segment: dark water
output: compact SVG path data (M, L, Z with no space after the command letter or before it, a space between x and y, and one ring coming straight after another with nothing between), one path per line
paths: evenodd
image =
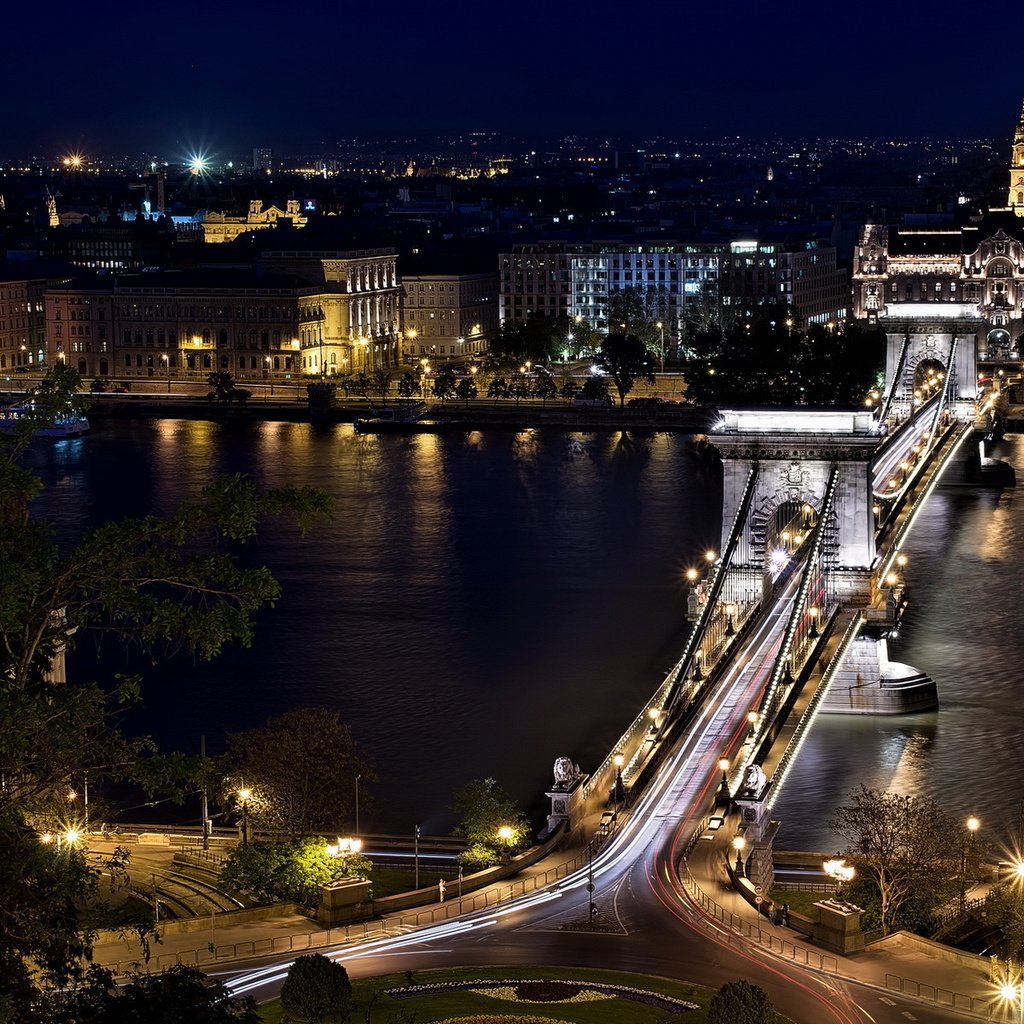
M97 520L169 509L219 473L245 471L266 487L314 484L334 496L336 516L302 541L290 528L265 532L255 553L282 581L284 594L276 608L261 614L253 648L233 650L210 664L146 668L145 705L128 724L167 745L195 749L203 732L211 749L221 749L224 733L260 725L270 715L294 706L325 705L339 710L378 765L375 809L362 814L363 828L408 830L415 821L440 828L451 791L470 778L493 775L527 804L537 799L559 754L596 765L675 659L685 636L683 569L718 536L720 487L678 435L574 435L539 432L365 437L342 425L322 434L303 424L221 425L185 420L110 425L82 440L39 449L36 462L50 487L40 503L70 535ZM75 672L96 672L81 656Z
M223 425L182 421L110 425L85 439L39 449L38 464L50 487L41 503L70 535L92 521L169 509L218 473L246 471L265 486L314 484L335 497L335 518L301 542L291 530L267 531L255 553L284 583L279 606L261 614L254 648L232 650L212 664L148 668L145 705L128 724L170 746L195 748L203 731L212 750L221 748L225 732L251 727L291 706L319 704L337 708L379 765L375 810L364 817L364 828L406 830L415 822L444 828L448 795L466 779L493 774L526 804L537 800L557 755L568 754L587 767L602 757L677 656L686 632L682 570L718 537L720 485L677 436L474 433L448 436L360 437L344 426L320 435L304 424ZM949 489L937 491L916 525L908 549L912 606L890 656L932 673L943 707L935 714L901 718L820 717L778 802L782 847L824 849L834 844L825 823L845 793L860 782L934 797L959 817L977 813L996 839L1021 800L1021 553L1024 548L1024 494ZM1024 440L1009 439L1005 456L1024 472ZM96 671L80 658L79 672Z
M949 813L965 820L971 813L980 818L989 841L1006 843L1009 828L1016 825L1020 801L1024 798L1024 773L1020 761L1024 741L1024 635L1021 616L1024 591L1024 492L939 488L915 523L907 548L911 603L898 642L890 642L890 657L927 671L937 682L941 709L932 714L886 718L819 716L775 808L783 823L780 845L798 849L827 849L834 844L825 824L843 795L860 784L935 798ZM999 456L1014 465L1024 489L1024 437L1012 436L1005 441Z

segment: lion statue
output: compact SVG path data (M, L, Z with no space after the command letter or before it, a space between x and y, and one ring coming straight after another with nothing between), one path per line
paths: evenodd
M568 789L576 780L580 774L579 768L569 757L559 757L554 761L553 771L555 788Z

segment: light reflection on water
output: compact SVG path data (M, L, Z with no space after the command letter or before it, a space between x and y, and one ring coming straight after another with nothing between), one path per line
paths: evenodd
M290 706L321 703L338 709L378 761L381 776L371 828L407 829L414 820L441 827L448 794L466 778L494 774L522 800L534 801L547 783L554 757L567 753L586 767L601 758L677 655L686 634L681 572L718 539L719 477L694 459L685 439L668 435L473 432L446 436L361 436L344 426L317 433L304 424L217 424L194 421L113 424L84 439L39 447L35 457L50 487L39 503L71 531L111 517L167 511L220 473L249 472L264 486L319 485L335 498L335 516L302 542L280 525L266 529L253 551L283 581L283 600L261 618L252 650L234 650L213 664L147 670L146 705L131 723L169 745L197 747L201 731L216 750L225 731L247 728ZM930 672L938 682L942 708L935 714L895 718L819 717L777 805L781 847L829 850L835 843L825 824L842 796L859 783L933 796L959 817L975 812L987 824L1016 814L1021 775L1018 764L1021 587L1018 568L1024 537L1024 505L1013 493L944 489L934 495L907 545L912 604L892 657ZM1009 439L1006 458L1024 468L1024 440Z
M1024 638L1020 633L1021 597L1020 567L1024 536L1024 504L1015 493L943 487L935 493L916 523L907 546L911 602L899 640L890 644L890 656L928 672L937 682L941 708L933 714L887 718L819 716L775 809L783 823L778 842L781 847L828 850L835 842L825 824L844 794L860 784L932 797L959 819L976 813L996 841L1006 836L1006 824L1016 823L1018 804L1024 796L1024 774L1020 766L1021 695L1020 666L1024 657ZM1017 467L1024 487L1024 438L1013 436L1005 440L1001 456Z

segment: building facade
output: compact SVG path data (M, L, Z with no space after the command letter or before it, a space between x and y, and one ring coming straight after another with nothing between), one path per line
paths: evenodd
M49 285L61 279L55 272L36 267L11 264L0 268L0 374L36 367L46 362L47 354L45 312L45 293Z
M204 215L202 223L203 240L208 243L217 243L230 242L242 234L274 227L280 221L290 221L293 227L305 227L308 218L301 213L299 199L288 199L284 210L274 205L264 208L261 200L250 200L249 211L245 217L228 215L221 212L208 212Z
M498 275L494 273L468 274L427 274L403 276L401 280L402 292L402 362L410 364L424 358L435 360L449 360L480 355L486 348L498 325Z
M755 315L758 307L783 302L794 305L805 320L824 323L846 319L849 305L849 276L837 263L837 249L810 240L801 244L752 241L700 244L668 243L653 245L543 243L518 246L500 257L500 319L524 319L533 314L583 319L600 332L609 330L608 315L609 295L631 288L643 295L650 318L665 323L666 336L681 337L689 320L710 315L720 319Z

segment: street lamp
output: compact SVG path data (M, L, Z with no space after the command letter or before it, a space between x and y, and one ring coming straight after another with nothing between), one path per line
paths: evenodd
M166 371L167 379L167 393L170 394L171 390L171 379L170 370L169 355L165 353L160 357Z
M1019 984L1015 984L1007 982L1000 986L1000 995L1011 1004L1016 1004L1018 1019L1022 1024L1024 1024L1024 983Z
M362 847L362 841L357 838L347 838L337 837L337 844L327 844L326 850L329 856L342 858L342 875L348 877L348 866L349 858L359 853Z
M237 791L238 798L241 800L242 818L242 846L248 845L249 838L248 829L248 802L251 796L251 790L243 787Z
M854 867L846 864L845 859L839 858L824 862L823 867L824 872L836 881L836 889L835 898L837 902L842 902L842 888L844 883L849 883L855 876L856 872Z
M727 806L731 798L729 790L728 777L728 771L730 767L730 760L724 757L718 760L718 767L722 774L722 776L719 793L720 798Z
M735 618L737 607L735 603L729 603L725 605L726 623L726 627L725 632L727 636L732 636L735 632L734 618Z
M660 333L660 345L661 367L661 372L664 373L665 354L664 339L664 326L662 321L658 321L655 326L657 327Z
M744 877L744 865L742 857L742 852L745 848L746 842L743 836L737 835L732 841L732 846L736 853L735 872L736 876L740 878Z
M419 841L421 832L419 824L415 825L414 840L414 889L419 890Z
M620 806L624 797L624 791L622 775L622 768L625 762L624 756L620 753L616 753L613 758L613 763L616 769L616 774L613 797L617 810Z
M514 829L510 826L506 824L501 826L497 830L497 835L503 846L502 859L503 863L509 859L511 845L514 835Z
M961 837L961 862L959 908L959 912L962 917L966 910L966 875L968 843L973 846L974 835L980 826L980 820L972 816L965 821L965 831Z
M819 614L819 610L817 606L811 606L808 610L808 616L810 621L809 628L809 633L812 638L818 637L819 633L818 622Z

